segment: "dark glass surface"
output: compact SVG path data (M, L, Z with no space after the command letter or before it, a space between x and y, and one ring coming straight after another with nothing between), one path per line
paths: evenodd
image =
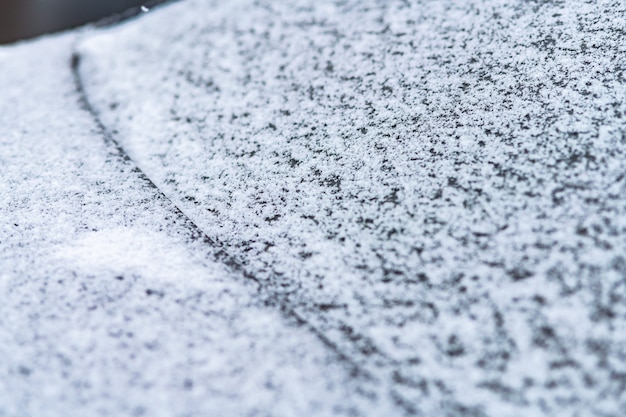
M29 38L48 33L75 27L91 21L97 21L106 17L124 12L133 8L136 13L141 5L152 6L160 1L138 0L0 0L0 44L10 43L17 40Z

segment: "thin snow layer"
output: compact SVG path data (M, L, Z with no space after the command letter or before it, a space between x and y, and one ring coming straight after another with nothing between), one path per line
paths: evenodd
M142 416L278 416L388 414L381 403L373 403L356 391L368 388L315 335L262 303L256 288L206 256L209 248L197 241L173 206L106 143L91 114L81 107L69 60L78 34L70 34L0 50L0 297L0 417Z
M626 415L626 4L621 1L286 1L217 1L188 0L90 38L78 48L85 62L80 71L89 97L103 121L137 163L191 219L245 265L246 269L365 368L389 382L387 394L407 414L436 409L432 415L521 416Z

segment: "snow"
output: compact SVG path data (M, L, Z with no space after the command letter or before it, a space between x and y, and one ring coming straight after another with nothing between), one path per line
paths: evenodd
M372 383L355 379L342 360L307 329L277 309L266 307L257 287L212 259L209 248L198 242L174 207L107 144L91 114L82 107L70 67L71 53L80 33L71 33L1 50L0 105L1 171L0 200L0 415L9 417L44 416L148 415L153 416L211 415L341 415L381 408L355 391Z
M93 373L93 388L80 404L93 410L128 409L147 397L156 406L149 412L243 415L336 415L342 410L357 415L618 416L625 414L626 162L625 6L620 1L502 2L494 0L290 2L186 0L108 29L92 29L0 51L2 78L1 165L7 174L0 193L5 221L0 234L3 289L12 301L1 313L13 326L0 335L0 347L15 346L11 334L43 308L63 312L61 326L38 318L29 327L74 334L67 343L84 359L74 368ZM166 347L135 362L115 355L123 370L102 366L106 352L79 344L89 340L102 347L108 316L74 328L72 323L97 299L108 299L121 311L141 316L130 331L144 338L130 349L158 341ZM17 306L33 298L26 293L59 276L75 287L97 283L97 294L68 309L52 302L17 313ZM198 352L176 340L183 332L188 343L208 342L202 368L185 367L200 378L200 395L184 410L172 375ZM76 388L63 401L58 393L30 401L30 407L60 406L48 415L63 415L84 393ZM49 335L1 371L16 373L22 361L49 357L56 335ZM68 63L73 50L81 58L75 71L88 103L82 109ZM45 365L38 387L52 389L63 370ZM19 388L18 400L1 402L8 414L35 391L30 385ZM101 375L120 381L111 399L108 382L94 383ZM128 163L117 155L111 138L132 158ZM199 335L183 329L202 329L216 321L215 329ZM135 388L137 378L150 387L147 394ZM207 299L179 304L199 292ZM44 77L43 85L23 84ZM51 65L32 64L45 57Z

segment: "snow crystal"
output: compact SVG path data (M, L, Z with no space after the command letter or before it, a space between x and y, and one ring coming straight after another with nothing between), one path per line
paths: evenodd
M464 1L236 1L189 0L165 6L110 29L89 28L0 50L0 319L0 415L428 415L520 416L624 415L626 316L626 51L623 38L626 7L618 0L560 2L476 0Z
M81 77L102 121L150 178L209 236L234 255L268 292L280 295L342 351L384 382L378 396L393 398L399 413L428 412L498 416L595 414L620 415L624 413L623 356L625 313L620 290L626 279L626 210L626 106L624 28L626 9L622 2L448 1L432 2L372 1L218 2L192 0L157 11L145 19L110 29L81 43Z
M386 406L358 393L373 383L355 375L341 358L293 317L265 304L267 300L252 283L216 261L211 247L201 242L172 204L108 143L82 98L71 68L73 47L83 31L0 49L0 173L0 415L11 417L37 416L184 415L311 415L360 414Z

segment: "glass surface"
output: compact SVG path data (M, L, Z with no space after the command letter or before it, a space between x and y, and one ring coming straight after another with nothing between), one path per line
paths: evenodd
M138 9L142 5L151 6L158 2L147 0L0 0L0 44L11 42L78 26L91 21L96 21L108 16L123 12L132 8Z

